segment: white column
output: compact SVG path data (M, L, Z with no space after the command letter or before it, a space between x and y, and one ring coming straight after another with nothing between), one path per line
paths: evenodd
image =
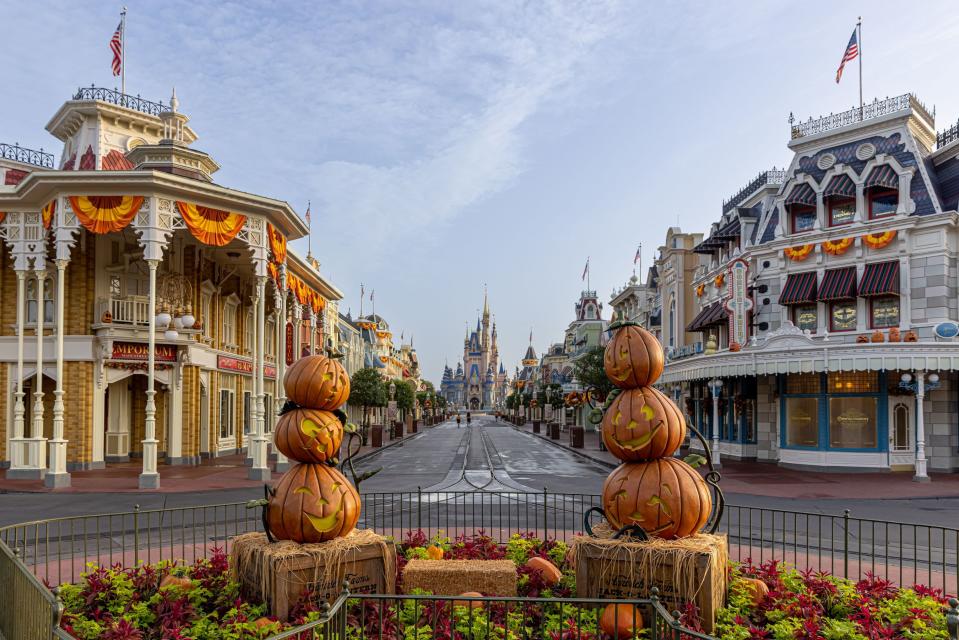
M262 481L270 481L271 474L268 464L268 450L265 432L264 407L264 386L265 324L265 288L267 277L258 275L256 286L255 329L255 364L253 374L255 395L252 400L254 406L253 423L253 435L250 445L252 452L253 464L248 473L250 479Z
M169 436L167 444L167 464L178 465L183 463L183 421L172 417L183 415L183 381L184 369L183 365L178 363L171 371L172 382L168 396L169 408L168 414L169 428Z
M316 353L315 344L317 322L316 313L311 310L310 315L310 319L309 323L310 327L310 338L309 342L310 346L310 356Z
M925 371L916 371L916 390L915 394L916 402L916 450L915 473L913 480L917 482L929 482L930 478L927 473L927 462L925 451L924 414L923 402L925 393Z
M713 444L711 453L713 465L716 469L721 467L720 443L719 432L719 404L721 389L721 384L711 385L713 396L713 436L712 438Z
M42 380L44 317L45 313L44 302L44 283L46 275L45 269L36 269L37 285L36 290L37 294L36 341L36 369L31 437L27 441L28 463L31 468L37 470L39 474L38 478L43 477L46 466L46 457L45 440L43 436L44 416Z
M16 311L17 317L17 354L16 385L13 426L12 432L13 436L10 441L10 455L11 465L5 476L10 479L27 477L24 473L30 474L26 471L24 455L24 423L25 413L23 383L24 346L25 320L25 286L26 270L16 269L17 285Z
M45 486L53 488L67 487L71 486L71 478L66 468L67 446L67 441L64 437L64 404L63 399L64 391L63 387L64 367L64 306L65 270L69 260L59 259L56 261L57 271L56 320L56 388L54 392L55 397L53 409L53 437L49 443L49 468L45 478Z
M142 445L143 465L139 480L139 489L158 489L160 485L160 479L157 469L157 452L158 442L155 436L156 423L155 384L155 348L156 326L156 277L160 259L147 259L149 269L148 328L148 386L146 392L145 421L145 435Z
M302 307L298 302L294 304L293 311L294 342L293 349L293 356L294 362L301 357L302 342L301 333L301 325Z
M279 331L277 342L276 374L274 407L278 421L280 417L282 408L285 403L285 389L283 383L285 373L286 333L287 311L286 302L287 298L285 287L278 288L279 304L276 314L276 324ZM277 472L283 472L289 469L290 465L289 461L284 454L274 447L276 454L276 463L275 468ZM274 427L274 438L276 432Z

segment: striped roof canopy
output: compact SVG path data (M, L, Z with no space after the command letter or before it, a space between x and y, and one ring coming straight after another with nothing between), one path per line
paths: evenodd
M794 186L785 201L786 205L801 203L813 206L816 204L816 195L814 189L807 183L803 183Z
M692 332L702 331L707 328L714 325L728 320L728 313L722 302L718 301L708 305L702 309L687 327L687 331Z
M823 197L836 196L854 197L856 190L854 182L847 174L843 173L835 176L830 180L823 192Z
M817 300L817 275L815 271L808 271L806 272L790 274L779 298L780 305L793 305L813 303Z
M898 260L880 263L866 264L859 286L859 295L865 297L871 297L887 295L900 295L900 264Z
M895 189L899 187L899 180L898 175L892 166L885 164L874 167L866 179L864 186L866 188L878 186Z
M821 285L819 288L819 300L824 302L855 299L857 294L856 269L855 265L841 268L828 270L824 273L824 277Z

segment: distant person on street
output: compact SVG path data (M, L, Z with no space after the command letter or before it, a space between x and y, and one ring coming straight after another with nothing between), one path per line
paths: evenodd
M470 426L471 422L471 414L472 413L468 412L466 414L466 422L468 427Z
M461 426L461 418L458 414L456 418L457 427L460 428Z

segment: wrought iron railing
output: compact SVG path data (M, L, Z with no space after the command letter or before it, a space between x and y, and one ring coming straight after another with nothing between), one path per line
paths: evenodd
M151 115L158 116L168 108L160 102L153 102L140 97L126 94L116 90L92 86L82 87L73 95L73 100L97 100L117 105Z
M937 133L936 148L941 148L959 139L959 121L957 123L941 132Z
M785 179L785 170L778 170L774 168L762 172L738 192L729 199L723 202L722 213L725 214L740 203L745 197L751 194L761 187L767 185L778 185L783 183Z
M794 117L790 114L789 122L791 131L791 138L795 139L839 128L851 124L875 118L907 109L911 109L926 120L930 126L934 126L935 120L935 110L930 111L911 93L881 100L877 99L860 107L855 107L843 112L820 117L816 119L810 118L805 122L796 123Z
M22 147L17 144L0 143L0 158L11 160L22 163L53 169L54 167L54 155L51 153L47 153L42 150L35 150Z

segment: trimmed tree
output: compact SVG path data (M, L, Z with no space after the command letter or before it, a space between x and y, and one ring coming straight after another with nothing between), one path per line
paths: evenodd
M605 372L603 360L605 348L600 346L593 346L585 354L573 363L575 379L584 387L594 389L598 401L604 401L608 393L612 391L613 386Z
M349 404L363 407L364 445L367 441L365 436L369 424L369 408L386 406L388 398L388 392L383 376L374 368L363 368L356 372L350 380L350 389Z

